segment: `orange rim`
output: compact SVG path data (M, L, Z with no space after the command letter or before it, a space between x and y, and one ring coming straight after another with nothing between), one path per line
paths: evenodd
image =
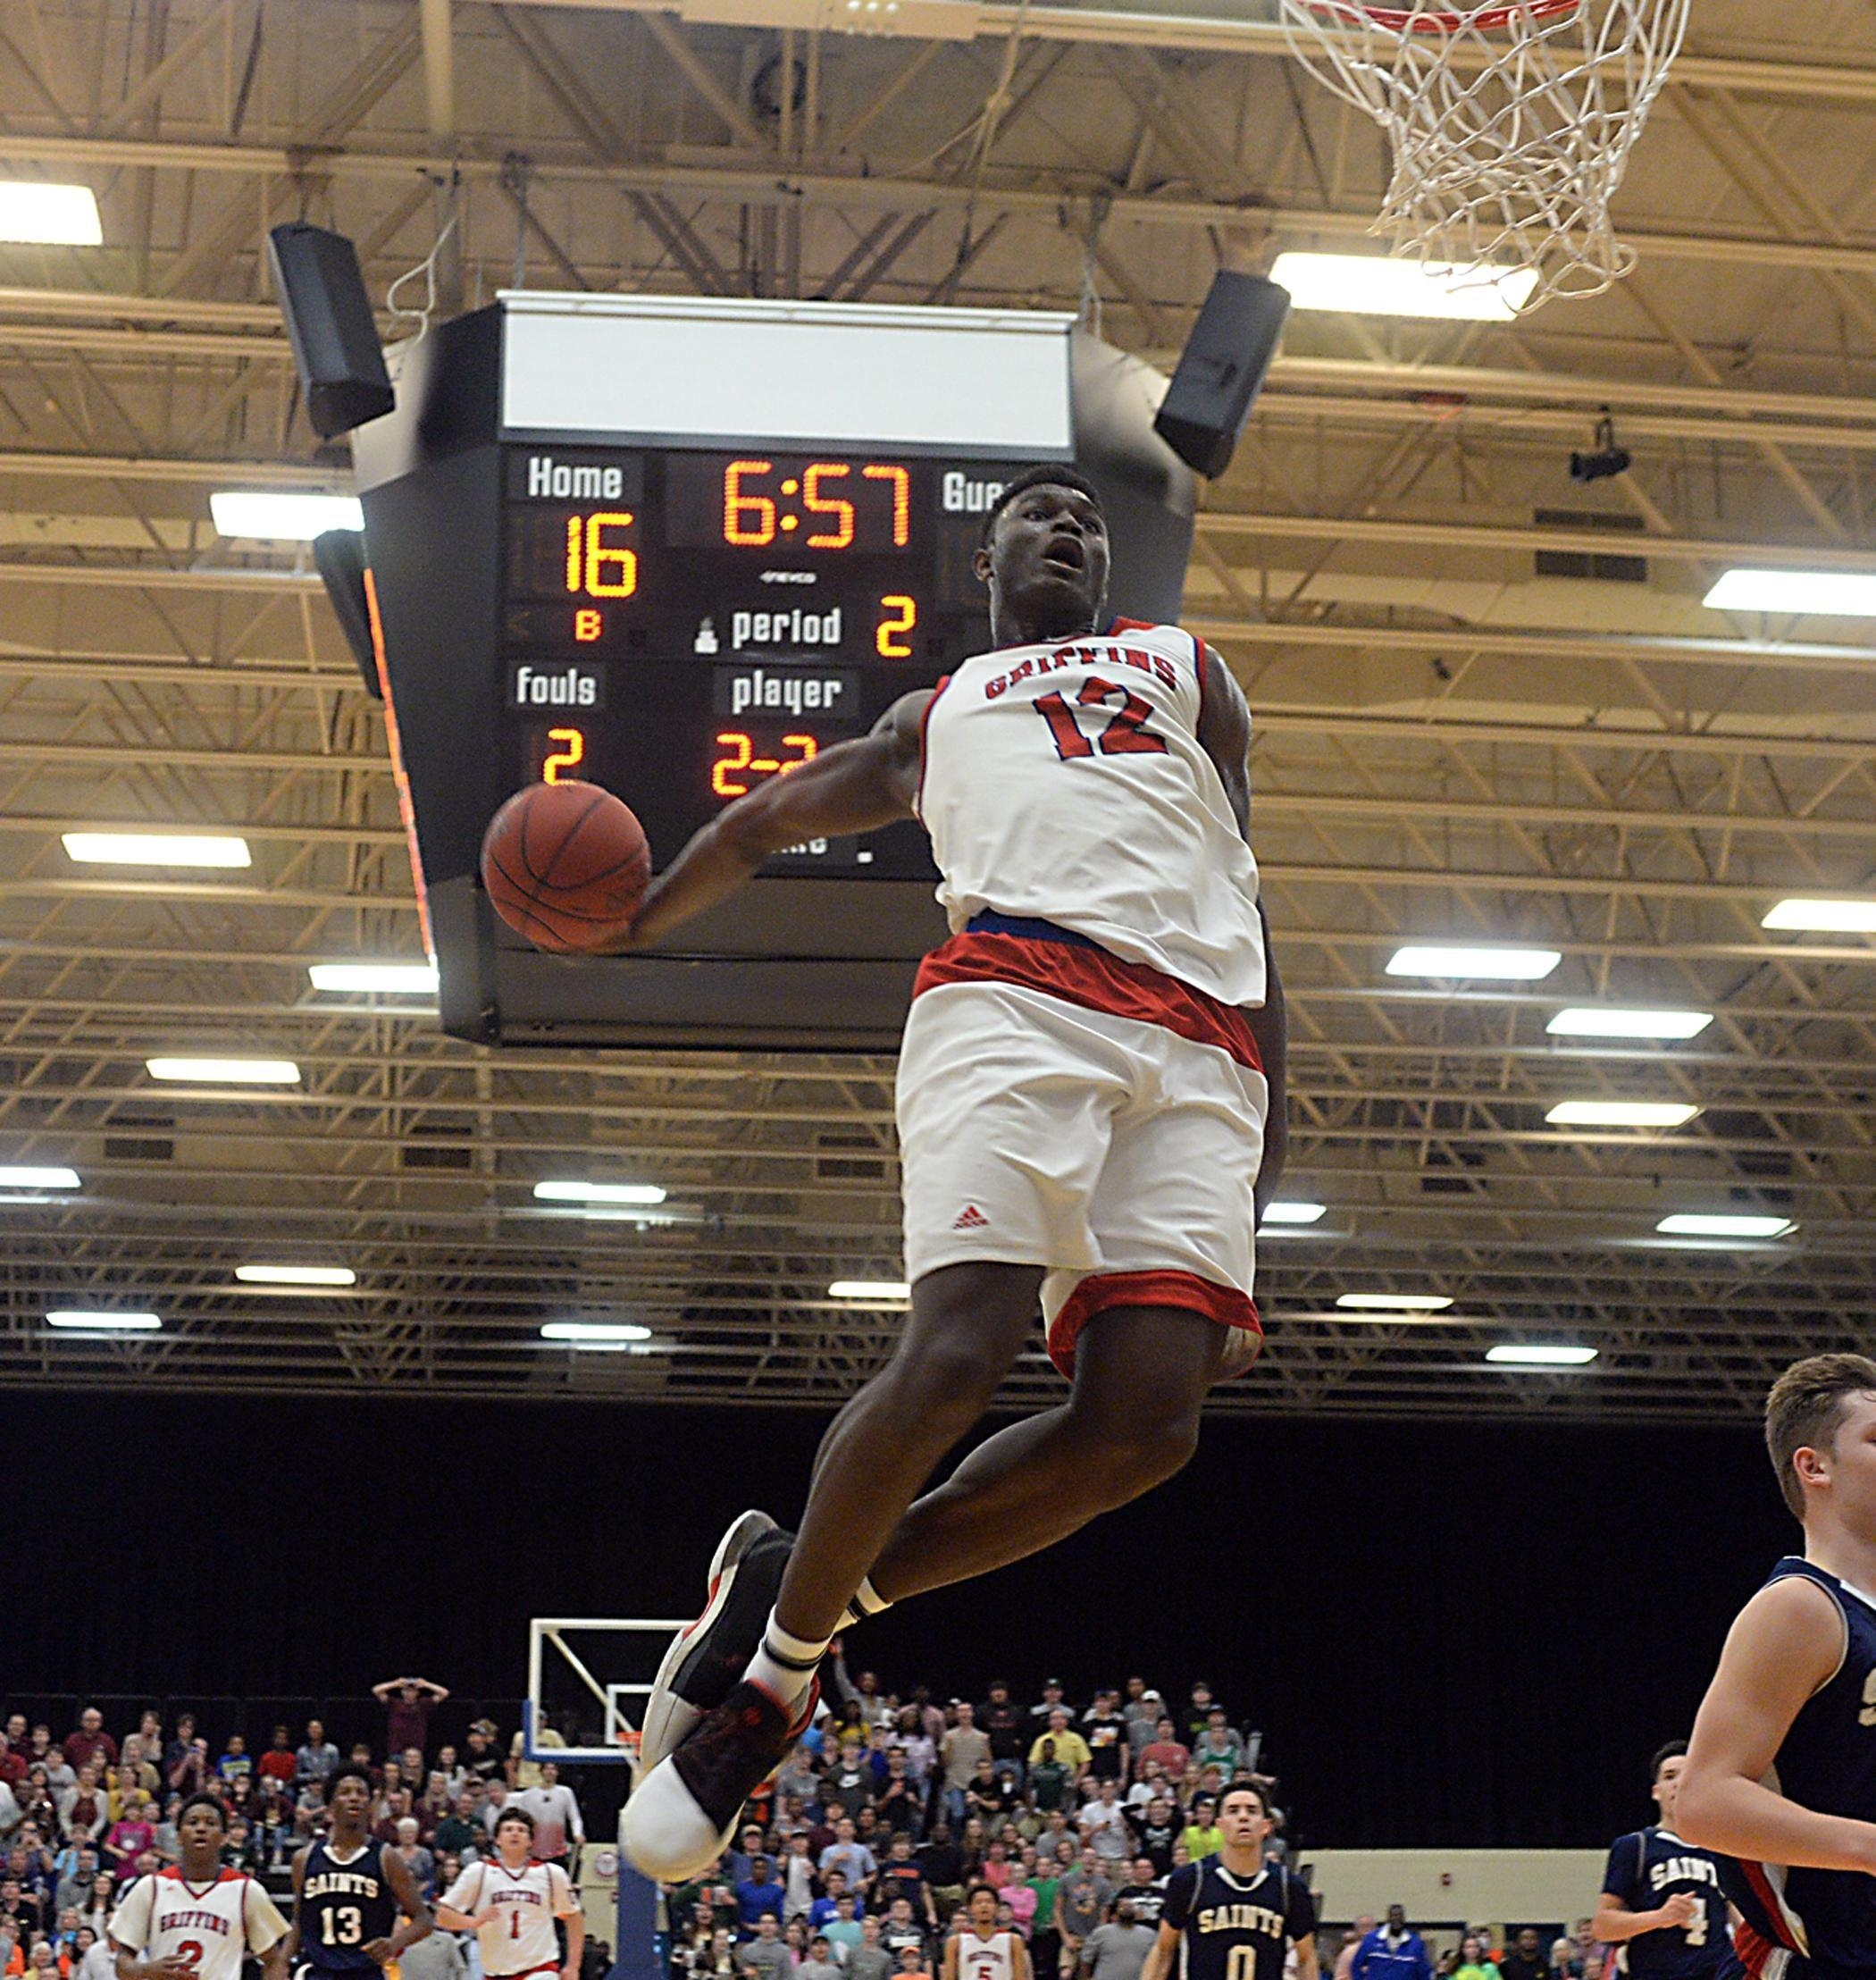
M1502 29L1521 15L1540 21L1576 13L1583 0L1526 0L1524 4L1510 4L1461 11L1433 12L1363 4L1361 0L1305 0L1314 11L1367 24L1392 33L1454 33L1469 29L1489 33Z

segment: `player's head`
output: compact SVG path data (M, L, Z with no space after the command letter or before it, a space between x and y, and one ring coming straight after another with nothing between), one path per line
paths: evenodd
M1232 1787L1223 1796L1215 1819L1227 1848L1243 1850L1260 1847L1270 1831L1269 1809L1261 1790L1247 1783Z
M1087 478L1068 466L1047 465L1028 468L1006 483L986 516L974 564L976 574L990 589L993 623L1001 616L1037 638L1051 638L1092 629L1104 615L1110 550L1099 494Z
M1664 1743L1653 1757L1650 1768L1652 1794L1660 1810L1663 1825L1671 1828L1674 1825L1675 1812L1679 1782L1685 1771L1688 1742L1679 1740Z
M535 1824L531 1815L524 1809L505 1806L495 1825L494 1840L498 1849L512 1852L517 1849L524 1854L532 1850L535 1833Z
M1825 1354L1796 1363L1777 1380L1767 1398L1765 1425L1768 1450L1787 1503L1796 1517L1808 1528L1813 1520L1827 1519L1843 1529L1876 1536L1876 1362L1855 1354Z
M196 1792L185 1800L174 1821L184 1862L213 1862L218 1858L226 1833L227 1816L221 1801L212 1793Z
M336 1825L350 1831L364 1827L370 1812L373 1791L370 1774L362 1766L348 1764L337 1768L328 1783L327 1799Z
M981 1882L971 1886L967 1900L968 1912L973 1925L978 1929L980 1935L984 1935L994 1926L999 1901L997 1891L992 1884Z

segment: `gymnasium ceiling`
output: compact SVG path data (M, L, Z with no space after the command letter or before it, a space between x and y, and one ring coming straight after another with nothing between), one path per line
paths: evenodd
M1379 186L1377 141L1286 60L1264 0L1215 11L905 0L902 35L785 28L791 0L574 5L399 0L12 0L0 16L0 172L93 186L105 247L0 249L0 1157L76 1166L78 1197L1 1204L0 1382L801 1403L837 1398L878 1358L895 1318L829 1302L830 1279L898 1273L888 1062L818 1058L493 1055L441 1036L421 1008L308 989L309 961L418 956L418 930L381 722L305 564L215 538L206 497L217 486L345 486L346 459L308 432L258 251L267 224L303 214L355 238L375 298L429 252L451 197L461 229L440 266L443 308L527 285L1090 308L1116 343L1169 361L1219 263L1260 268L1282 247L1359 248ZM1294 1145L1286 1193L1329 1206L1318 1226L1264 1245L1265 1362L1220 1408L1743 1417L1794 1352L1864 1341L1876 1266L1870 938L1768 932L1774 900L1871 885L1876 680L1868 622L1727 617L1699 600L1730 562L1865 568L1876 482L1876 11L1850 0L1699 0L1691 45L1646 135L1618 213L1641 267L1618 291L1499 328L1297 315L1231 472L1205 493L1188 620L1228 658L1257 709L1255 834L1292 1003ZM252 869L178 880L67 862L62 830L149 823L243 831ZM1418 985L1383 973L1403 937L1515 939L1563 952L1541 986ZM1573 1045L1544 1029L1557 1007L1600 1001L1710 1009L1717 1020L1690 1045ZM538 1213L529 1186L556 1172L661 1181L684 1221L652 1228ZM291 1055L304 1084L259 1095L154 1086L143 1061L165 1050ZM1672 1133L1552 1128L1546 1108L1572 1096L1685 1100L1703 1112ZM651 1355L577 1356L537 1344L539 1321L626 1313L670 1345ZM1783 1240L1708 1250L1657 1236L1665 1213L1746 1210L1796 1220ZM231 1268L262 1255L356 1267L357 1291L318 1299L237 1288ZM155 1305L166 1331L133 1344L54 1336L49 1305ZM1601 1350L1580 1374L1487 1370L1489 1343L1562 1337ZM1452 1296L1431 1323L1347 1315L1336 1297L1380 1288ZM1566 472L1606 406L1633 471L1587 488ZM1611 547L1646 561L1645 581L1539 572ZM1012 1403L1055 1392L1036 1357L1011 1379Z

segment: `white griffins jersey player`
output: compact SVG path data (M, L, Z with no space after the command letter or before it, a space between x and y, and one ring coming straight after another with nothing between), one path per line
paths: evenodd
M477 1928L483 1971L490 1979L558 1969L561 1963L554 1921L578 1914L581 1909L565 1870L557 1864L545 1864L531 1858L518 1870L510 1871L495 1857L467 1867L440 1901L449 1909L472 1916L492 1909L498 1915Z
M967 1924L958 1935L957 1980L1015 1980L1016 1962L1013 1949L1013 1934L1000 1930L986 1939L979 1937L974 1927Z
M1260 1006L1265 999L1265 964L1255 861L1234 819L1219 773L1197 738L1203 701L1203 645L1180 628L1117 620L1108 633L992 651L967 659L940 690L926 713L923 771L917 805L943 878L938 892L955 935L981 912L1046 919L1087 937L1111 953L1177 977L1231 1007Z
M138 1879L108 1924L108 1937L116 1945L150 1959L172 1958L184 1961L201 1980L239 1980L245 1957L264 1954L287 1935L288 1924L263 1887L251 1875L224 1867L206 1884L188 1883L180 1867L171 1867Z
M1104 633L991 651L966 660L927 705L917 810L930 835L952 935L920 965L897 1081L907 1278L970 1260L1042 1265L1050 1355L1072 1378L1076 1344L1086 1321L1110 1307L1186 1307L1238 1331L1230 1365L1245 1366L1260 1333L1253 1303L1255 1202L1269 1092L1248 1011L1264 1004L1269 981L1255 868L1217 766L1201 742L1207 650L1179 628L1118 620Z

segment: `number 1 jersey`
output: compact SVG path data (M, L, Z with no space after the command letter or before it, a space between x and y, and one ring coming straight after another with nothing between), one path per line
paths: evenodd
M937 894L955 935L980 912L1053 922L1121 958L1182 980L1228 1006L1260 1007L1267 987L1255 861L1236 826L1219 771L1197 739L1203 705L1203 644L1178 628L1117 619L1106 633L987 652L966 660L941 687L927 711L917 807L942 877Z

